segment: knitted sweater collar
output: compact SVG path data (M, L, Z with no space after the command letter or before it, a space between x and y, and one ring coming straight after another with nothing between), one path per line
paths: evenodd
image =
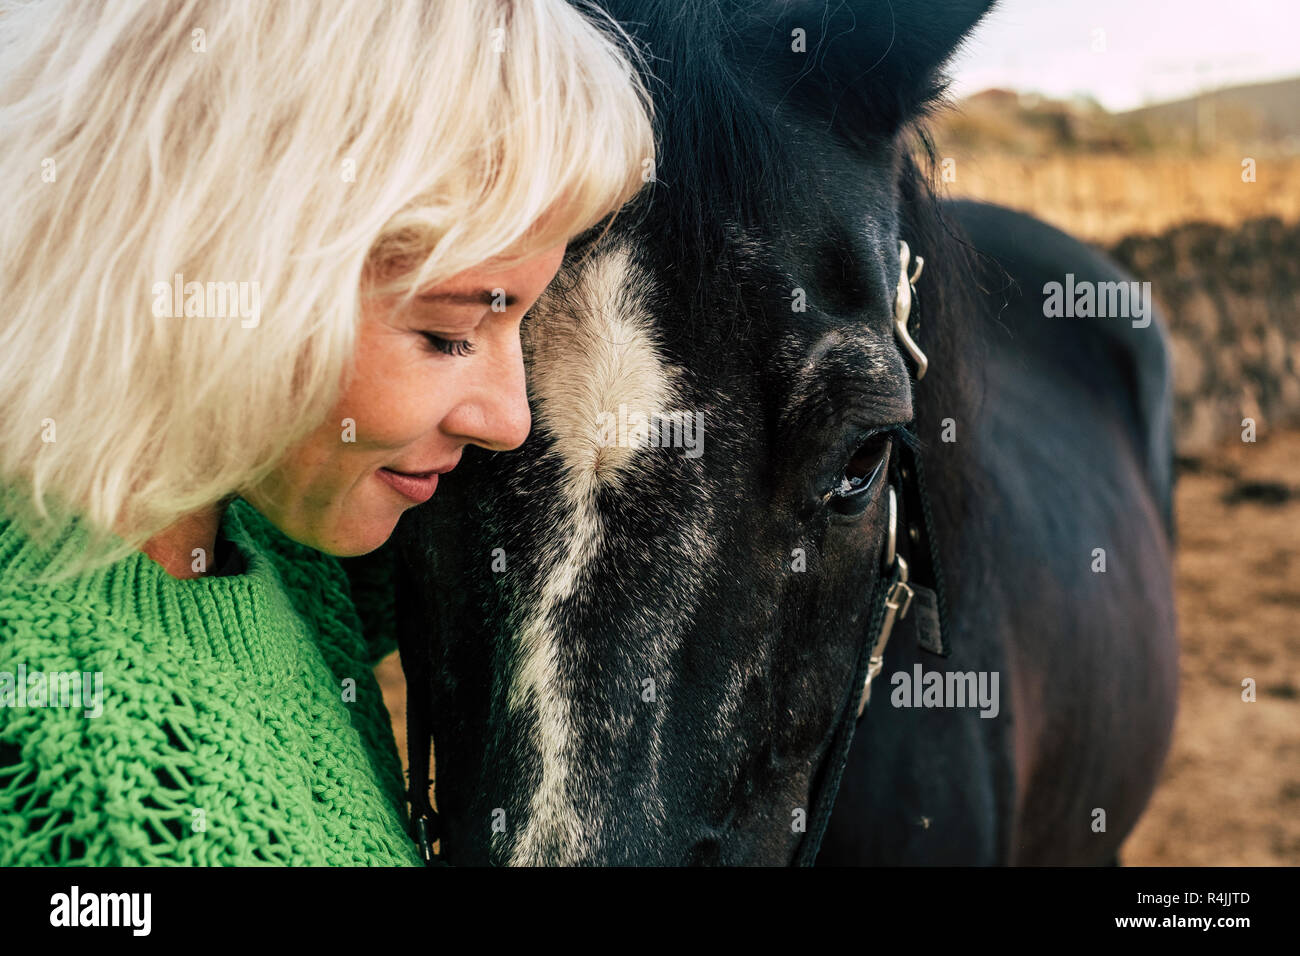
M188 579L174 578L143 552L137 551L114 563L53 584L24 583L82 549L89 534L76 523L68 527L56 541L37 541L25 532L10 514L0 509L0 584L6 587L46 589L51 598L89 608L139 632L143 641L159 641L252 668L269 666L267 640L295 616L269 551L257 541L279 533L246 502L237 498L223 514L220 533L243 553L244 573Z

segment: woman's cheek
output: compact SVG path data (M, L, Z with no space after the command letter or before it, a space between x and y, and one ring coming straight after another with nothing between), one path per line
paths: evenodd
M387 448L399 448L419 442L435 432L443 416L441 399L447 386L445 379L452 376L412 375L394 374L382 382L382 386L367 400L368 412L366 419L370 424L368 436L374 444Z

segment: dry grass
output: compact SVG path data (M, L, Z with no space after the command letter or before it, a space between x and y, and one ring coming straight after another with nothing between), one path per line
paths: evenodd
M1261 216L1277 216L1287 222L1300 220L1300 157L1258 159L1255 183L1242 182L1242 156L1194 157L1098 155L1058 155L1048 158L1032 158L983 153L969 156L955 155L955 180L946 186L952 197L983 199L1025 211L1081 238L1107 244L1134 233L1159 233L1189 220L1202 220L1230 225Z

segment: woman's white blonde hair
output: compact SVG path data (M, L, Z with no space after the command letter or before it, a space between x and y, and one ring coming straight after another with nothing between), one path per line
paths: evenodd
M43 521L87 522L117 548L87 556L86 565L116 560L180 518L261 481L291 445L317 427L340 395L358 333L363 282L382 273L385 291L421 289L493 258L512 263L594 227L634 195L654 162L650 107L631 42L605 15L558 0L188 0L6 3L0 10L0 476L12 502ZM202 315L168 314L189 300Z

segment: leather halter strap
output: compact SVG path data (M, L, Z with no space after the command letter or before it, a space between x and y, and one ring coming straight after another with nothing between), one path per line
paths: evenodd
M434 855L432 845L441 835L441 821L431 802L430 753L433 743L431 684L431 654L423 628L404 626L399 613L397 636L401 663L406 683L406 723L408 766L408 789L406 794L411 806L409 832L425 865L445 865ZM405 596L408 601L414 596L416 586L403 561L397 561L396 585L399 610Z
M857 726L869 703L872 681L882 671L885 649L897 624L912 614L911 623L922 648L943 656L948 655L946 598L933 531L933 522L919 453L907 444L899 444L891 466L888 493L889 514L880 575L873 583L869 622L861 645L854 674L815 787L807 831L792 864L811 867L815 862L835 803ZM900 239L900 272L895 304L894 334L910 361L918 383L929 369L929 361L908 328L916 282L925 262L918 255L914 272L908 275L910 248Z
M418 687L421 693L428 693L428 683L417 684L408 677L407 681L408 699L408 740L409 786L407 797L411 804L409 834L416 844L421 858L427 867L439 863L431 845L440 838L440 818L431 805L430 790L433 783L429 776L430 764L429 751L432 740L432 732L427 720L428 706L425 702L416 703L410 691ZM411 720L418 712L421 716L418 721Z

